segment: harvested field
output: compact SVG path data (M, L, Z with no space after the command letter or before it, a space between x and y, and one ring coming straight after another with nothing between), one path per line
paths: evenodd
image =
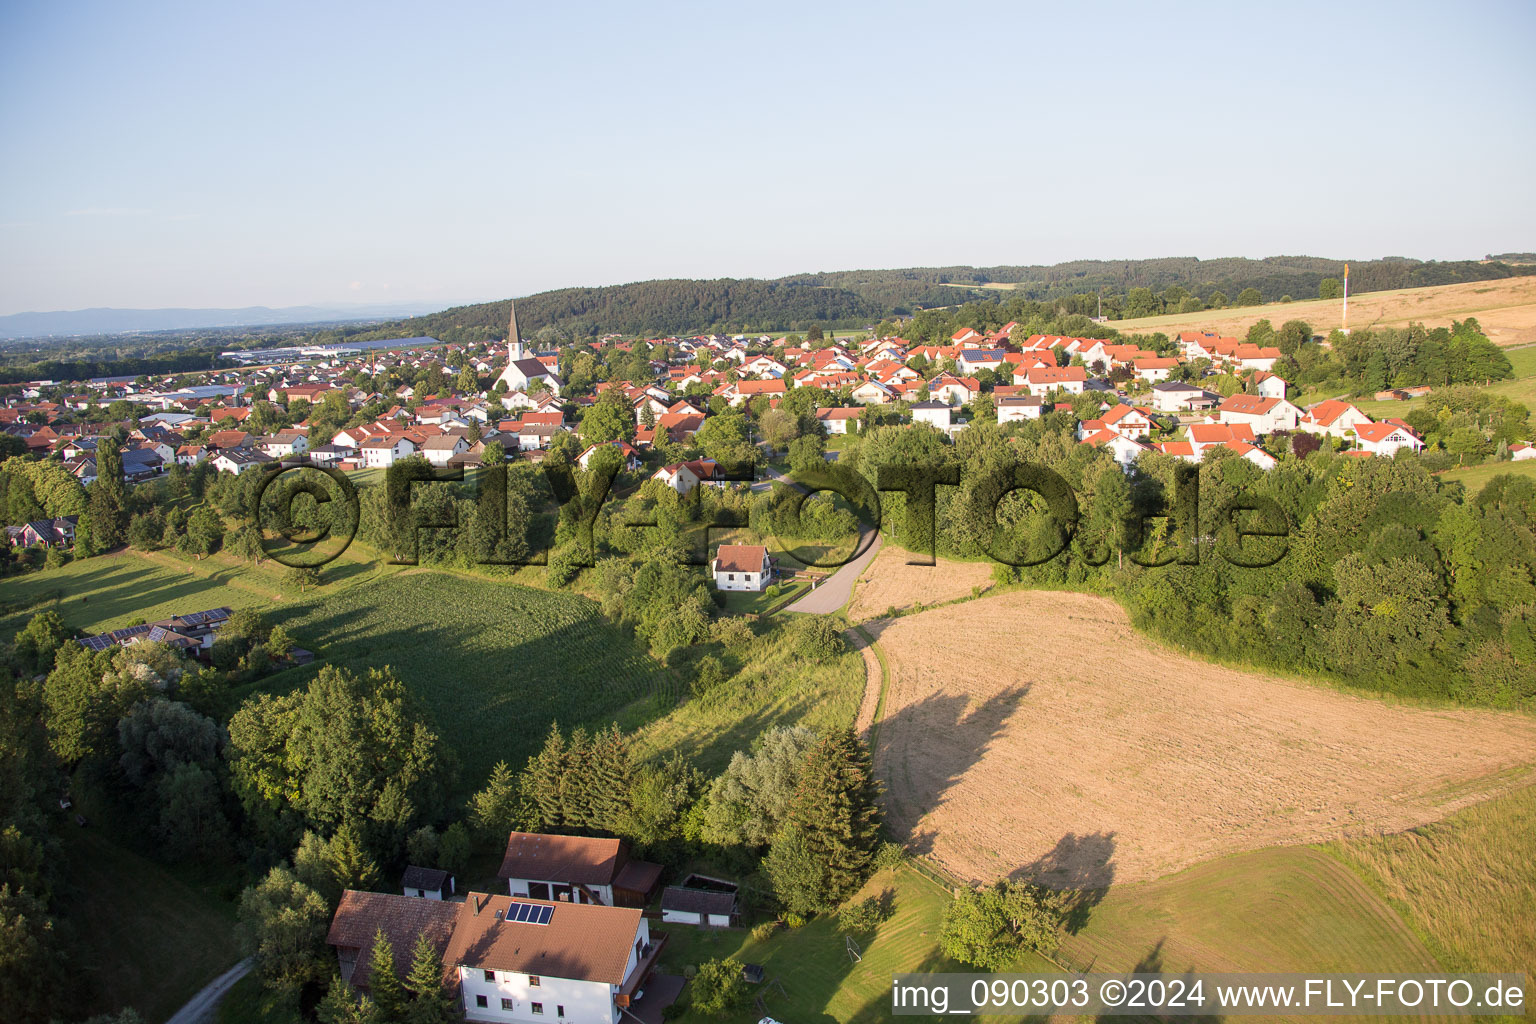
M1417 321L1428 327L1449 326L1451 321L1476 317L1489 339L1504 347L1536 341L1536 276L1365 293L1350 296L1349 321L1353 329L1402 326ZM1163 332L1171 335L1184 330L1214 330L1227 335L1243 336L1259 319L1269 319L1276 328L1289 319L1305 320L1317 333L1325 333L1341 325L1341 301L1312 299L1288 303L1271 303L1260 306L1211 310L1189 314L1171 314L1112 322L1108 324L1123 333Z
M932 605L970 596L976 587L988 587L991 582L992 564L985 562L960 562L938 559L936 565L908 565L908 561L915 555L887 542L866 570L856 586L849 610L849 621L858 622L884 615L892 609L905 611L918 605Z
M1196 661L1158 646L1133 630L1124 611L1108 599L1069 593L1022 591L967 603L963 630L948 608L866 625L886 655L890 677L875 755L893 830L954 874L979 881L1013 874L1071 888L1156 878L1198 862L1239 851L1412 828L1536 779L1536 720L1515 714L1393 705L1328 689Z

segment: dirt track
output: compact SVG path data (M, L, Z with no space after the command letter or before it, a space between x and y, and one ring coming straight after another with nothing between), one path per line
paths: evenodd
M886 654L891 677L875 756L892 827L916 847L962 878L1033 876L1064 887L1149 879L1225 853L1370 831L1397 831L1430 821L1536 776L1536 720L1510 713L1413 708L1195 661L1159 647L1134 631L1122 609L1107 599L1069 593L1014 592L953 607L865 625Z

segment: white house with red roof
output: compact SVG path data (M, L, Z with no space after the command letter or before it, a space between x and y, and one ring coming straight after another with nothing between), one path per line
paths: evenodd
M1359 426L1372 423L1371 419L1352 404L1338 399L1329 399L1310 407L1298 422L1298 429L1319 435L1343 438L1357 430Z
M1148 358L1139 358L1134 360L1133 365L1136 376L1140 379L1149 383L1154 384L1168 380L1174 370L1179 364L1179 360L1172 357L1154 357Z
M1406 447L1415 452L1421 451L1424 445L1421 439L1401 420L1390 419L1379 423L1369 423L1358 426L1355 431L1357 449L1377 456L1390 457L1395 455L1399 449Z
M1100 429L1086 434L1081 439L1081 443L1104 448L1110 451L1123 469L1128 470L1133 466L1137 458L1144 452L1153 450L1150 446L1108 429Z
M1244 424L1260 435L1280 430L1295 430L1301 417L1301 410L1287 400L1278 398L1266 398L1253 395L1239 394L1228 397L1219 407L1216 414L1221 422L1227 424Z
M1087 379L1086 368L1079 366L1067 366L1065 367L1036 367L1027 371L1025 382L1031 394L1038 396L1044 396L1055 390L1061 390L1071 394L1080 394L1084 391Z
M757 592L763 590L772 579L772 568L766 545L721 545L710 565L716 588L723 591L742 591Z

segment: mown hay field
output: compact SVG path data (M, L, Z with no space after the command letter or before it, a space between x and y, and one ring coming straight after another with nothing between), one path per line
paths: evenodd
M1330 689L1197 661L1158 646L1133 630L1123 609L1107 599L1072 593L1017 591L966 604L961 628L951 608L866 624L886 654L890 677L875 755L892 828L913 846L962 879L1035 876L1050 884L1082 888L1156 878L1205 860L1244 850L1408 829L1536 779L1536 719L1507 713L1395 705Z
M1519 277L1508 279L1363 293L1349 297L1349 324L1352 329L1404 326L1413 321L1429 327L1448 326L1452 321L1475 317L1489 338L1503 347L1536 341L1536 277ZM1208 330L1231 336L1243 336L1259 319L1268 319L1277 328L1286 320L1299 319L1309 324L1315 332L1324 334L1342 325L1342 302L1314 299L1241 308L1211 310L1188 314L1171 314L1112 322L1108 325L1124 333L1176 333L1180 331Z
M851 622L859 622L883 616L892 610L905 611L920 605L928 606L971 596L977 589L990 587L992 577L992 562L964 562L939 559L932 565L908 564L917 556L891 543L885 543L856 584L848 615Z

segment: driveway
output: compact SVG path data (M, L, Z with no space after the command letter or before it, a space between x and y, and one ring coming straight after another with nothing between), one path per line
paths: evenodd
M211 1019L221 999L228 993L229 989L249 971L253 962L251 958L246 958L215 979L201 990L168 1020L165 1024L198 1024Z
M873 541L866 550L855 559L837 570L834 574L796 602L788 606L787 611L820 614L834 613L841 609L851 596L854 584L864 569L879 551L883 540L878 531L874 531ZM866 530L861 537L861 543L867 541L870 531Z

